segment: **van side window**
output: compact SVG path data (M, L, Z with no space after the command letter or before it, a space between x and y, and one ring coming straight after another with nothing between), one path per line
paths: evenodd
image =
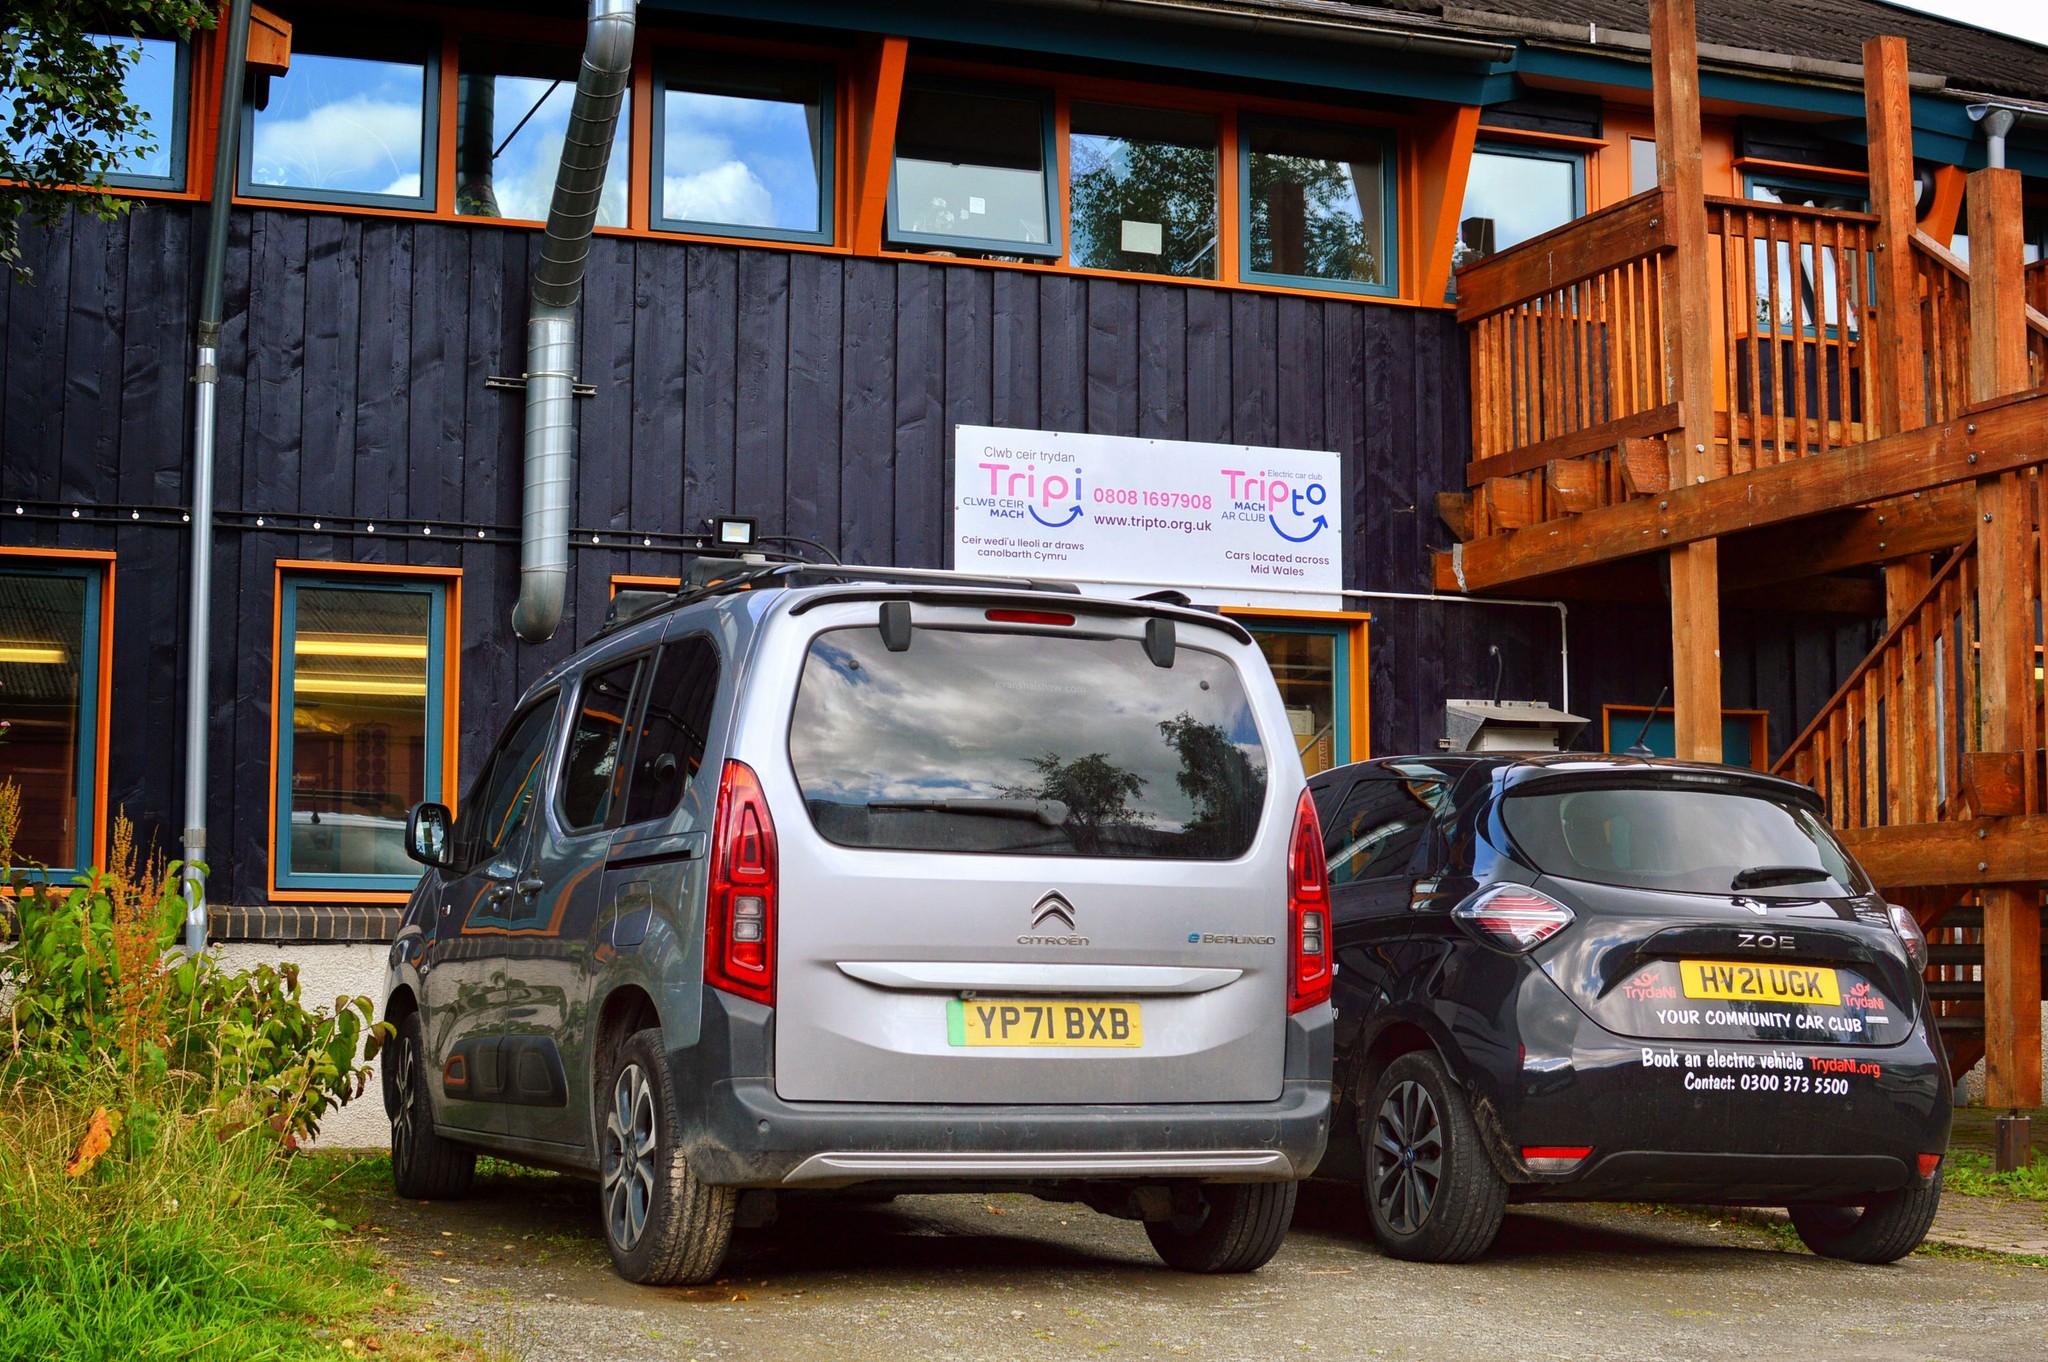
M1426 830L1442 786L1436 782L1370 777L1359 780L1325 825L1325 847L1331 885L1336 886L1361 880L1404 874Z
M569 739L560 785L560 812L565 827L579 831L599 827L607 820L617 782L619 757L640 662L637 658L594 674L585 680Z
M624 822L632 824L664 817L673 812L703 761L718 686L719 658L715 645L704 635L692 635L663 647L651 684L634 751Z
M512 723L487 766L488 775L459 817L456 838L465 867L472 867L516 848L516 836L524 826L542 781L542 768L557 698L551 694L528 708Z

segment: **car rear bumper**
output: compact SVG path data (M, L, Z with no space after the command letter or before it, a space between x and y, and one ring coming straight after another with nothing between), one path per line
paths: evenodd
M1177 1180L1224 1182L1287 1181L1307 1177L1322 1156L1330 1126L1331 1015L1326 1005L1289 1019L1282 1094L1273 1102L1052 1105L943 1105L783 1101L774 1091L771 1011L708 989L700 1043L672 1056L680 1092L703 1094L686 1117L683 1144L695 1175L712 1185L826 1188L878 1183L967 1184Z

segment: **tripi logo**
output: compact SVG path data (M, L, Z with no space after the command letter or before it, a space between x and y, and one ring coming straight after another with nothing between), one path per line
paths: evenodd
M1070 474L1048 471L1042 477L1036 465L981 462L976 467L989 473L989 497L1003 501L1019 503L1039 524L1049 528L1066 528L1084 515L1082 470L1077 467ZM1072 504L1055 507L1057 503L1064 503L1070 495ZM1002 509L993 513L1002 516Z

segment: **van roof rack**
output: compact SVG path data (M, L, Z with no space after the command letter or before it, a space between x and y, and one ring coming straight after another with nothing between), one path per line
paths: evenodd
M591 641L605 637L638 620L717 596L752 590L788 589L802 586L866 584L938 587L946 586L1079 595L1081 589L1073 583L1035 578L966 573L944 570L817 563L785 554L756 551L740 557L701 553L685 561L681 584L673 591L634 589L615 593L603 624Z

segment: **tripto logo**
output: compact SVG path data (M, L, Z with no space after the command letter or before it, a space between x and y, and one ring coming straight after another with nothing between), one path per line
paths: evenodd
M1307 543L1330 526L1327 516L1319 510L1328 501L1328 487L1321 481L1265 472L1253 473L1244 470L1220 469L1229 482L1229 499L1234 509L1241 513L1263 514L1278 537L1291 543ZM1283 510L1288 524L1281 524Z

